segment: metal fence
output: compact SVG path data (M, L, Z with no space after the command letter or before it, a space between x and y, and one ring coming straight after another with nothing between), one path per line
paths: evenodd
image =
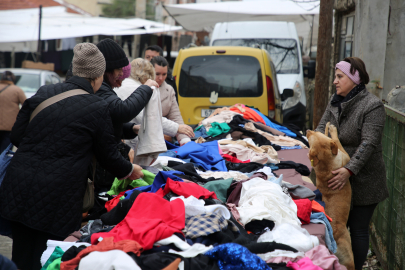
M387 181L390 197L378 205L372 219L370 227L371 233L371 242L374 250L381 264L384 269L396 269L400 270L405 269L405 114L395 110L386 105L386 121L383 136L383 155L386 167Z

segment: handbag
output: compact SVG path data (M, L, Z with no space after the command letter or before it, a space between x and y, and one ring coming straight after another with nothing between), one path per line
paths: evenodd
M13 145L9 143L9 145L0 155L0 186L4 178L9 164L14 154L12 150ZM9 220L7 220L0 216L0 235L11 237L12 233L11 228L11 224Z
M96 160L94 155L93 158L92 164L93 170L93 181L92 181L89 179L88 178L85 194L83 200L83 208L82 212L85 213L92 209L94 205L94 196L95 198L94 191L95 172L96 168Z
M47 107L53 104L66 98L71 97L77 95L86 94L90 94L82 89L73 89L75 90L70 90L54 96L47 99L38 105L31 115L30 117L30 121L41 111ZM93 181L89 179L87 180L86 189L83 200L83 213L89 211L94 205L94 182L95 178L96 160L93 155Z

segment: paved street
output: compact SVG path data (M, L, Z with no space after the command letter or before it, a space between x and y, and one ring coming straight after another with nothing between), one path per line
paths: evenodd
M0 234L0 254L1 254L5 256L10 259L11 259L12 243L12 239L8 238L10 237L1 236Z

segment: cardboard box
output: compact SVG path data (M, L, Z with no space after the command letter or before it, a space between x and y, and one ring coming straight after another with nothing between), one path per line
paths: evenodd
M25 59L22 63L22 68L34 69L38 69L54 71L54 63L48 63L36 62L36 63L32 61L26 60Z

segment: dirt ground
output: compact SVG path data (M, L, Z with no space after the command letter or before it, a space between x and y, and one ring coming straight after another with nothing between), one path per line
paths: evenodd
M364 265L363 266L363 270L383 270L383 269L374 252L370 249L369 248L367 259Z

